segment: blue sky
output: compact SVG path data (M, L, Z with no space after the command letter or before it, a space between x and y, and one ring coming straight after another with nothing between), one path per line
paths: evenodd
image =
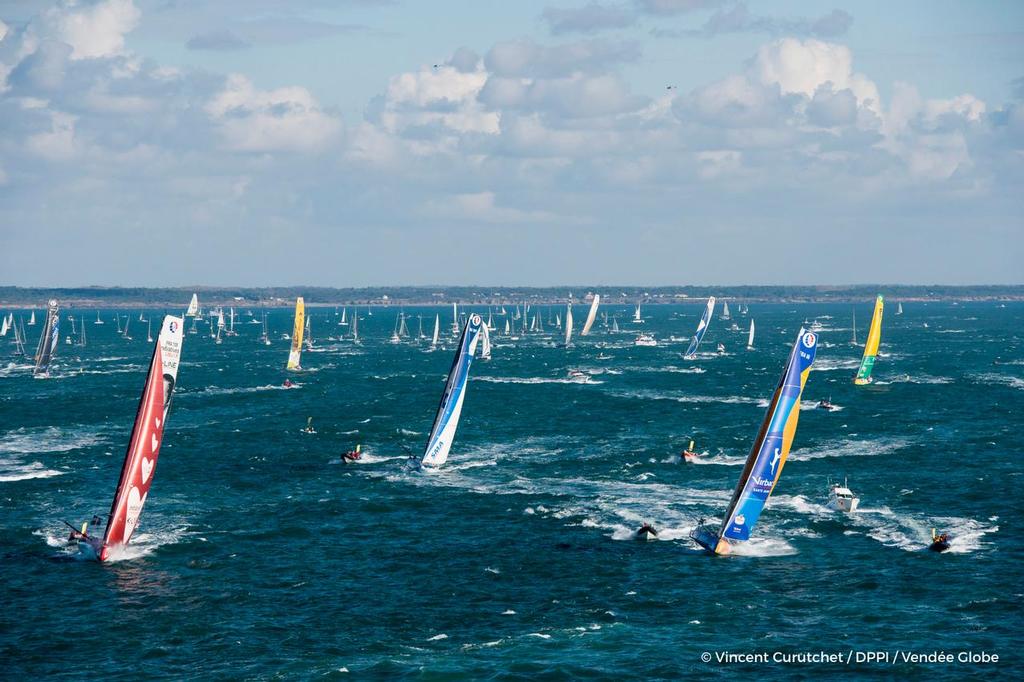
M840 3L655 0L449 3L304 0L118 0L47 2L0 2L0 282L24 285L367 284L664 284L1021 283L1024 253L1024 3L883 2Z

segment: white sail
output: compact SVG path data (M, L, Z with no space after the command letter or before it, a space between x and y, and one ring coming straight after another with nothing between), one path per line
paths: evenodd
M342 311L341 319L340 324L343 325L347 325L347 308L343 308Z
M486 360L491 360L491 355L490 328L488 324L484 323L482 325L481 352L481 359Z
M29 322L28 323L29 326L33 326L37 323L36 322L35 314L34 309L31 313Z
M511 334L511 330L510 323L508 319L506 319L505 324L505 328L504 332L507 337Z
M439 315L435 315L435 322L432 336L431 347L436 348L439 342L439 326L440 324L439 319Z
M729 310L728 303L724 301L723 308L721 318L723 320L730 320L731 318L730 312Z
M636 322L642 322L641 313L641 305L638 301L635 311L633 321Z
M596 318L600 300L600 294L595 294L586 320L580 334L582 336L587 336L589 333Z
M6 315L3 319L2 324L0 324L0 336L6 336L9 330L9 323Z
M453 335L459 335L458 314L457 303L453 302L453 316L452 331Z
M194 293L191 299L190 303L186 312L186 316L196 316L198 312L198 300L197 293Z
M751 318L748 339L747 349L751 350L755 347L753 346L755 331L755 327L754 320Z
M565 337L564 344L567 348L570 344L573 328L572 304L570 302L567 306L565 321Z
M901 302L898 302L897 307L896 315L902 315L903 311Z

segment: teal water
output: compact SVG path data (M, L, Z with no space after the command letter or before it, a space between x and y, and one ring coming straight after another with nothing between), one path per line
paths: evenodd
M451 351L425 353L421 344L389 345L395 310L360 311L363 346L323 338L339 334L333 308L310 310L316 342L293 389L283 389L291 312L270 313L272 347L256 344L260 326L244 324L219 346L205 333L188 335L157 472L140 528L124 561L103 565L77 560L63 547L61 518L79 522L108 511L151 352L136 321L134 342L117 338L109 310L103 326L87 324L88 347L60 346L53 379L35 381L7 338L0 340L0 529L5 539L0 567L6 604L0 615L3 675L107 679L132 676L308 679L335 676L490 679L549 677L666 678L726 674L814 678L846 666L702 663L701 652L983 651L1000 655L1000 664L866 665L848 668L877 674L959 678L994 670L1020 674L1021 533L1018 519L1024 403L1024 306L907 304L901 317L888 306L874 386L852 385L861 350L851 346L849 305L752 305L735 332L715 316L696 362L680 358L701 311L699 306L648 306L645 325L630 324L631 309L611 307L624 332L612 336L599 329L566 352L533 335L512 343L498 335L491 362L475 361L457 441L445 469L429 474L407 470L405 448L421 452L451 360ZM839 412L803 409L792 455L744 556L707 557L686 538L699 517L720 518L799 326L816 317L825 328L804 399L831 397ZM853 516L838 515L825 508L827 477L847 477L863 508ZM925 551L932 526L954 535L953 550L941 555ZM692 436L705 457L700 465L679 464L677 454ZM636 543L631 532L647 519L661 531L660 542ZM367 455L358 465L340 465L338 454L359 442ZM437 311L450 328L450 309L407 309L430 326ZM640 328L659 337L655 349L632 345ZM749 316L757 320L756 351L744 350ZM855 307L863 343L872 301ZM588 384L567 380L570 367L590 373ZM318 434L299 433L311 415Z

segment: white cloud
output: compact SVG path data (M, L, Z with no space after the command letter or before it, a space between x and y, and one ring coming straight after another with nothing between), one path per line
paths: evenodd
M206 104L205 110L217 124L227 147L239 151L296 151L311 152L321 150L335 140L342 130L340 120L324 112L307 89L295 86L269 90L258 90L247 77L233 73L226 81L223 89Z
M845 46L813 39L803 41L793 38L785 38L765 45L760 48L750 67L751 74L763 84L778 84L784 93L797 93L812 97L821 85L828 84L836 91L848 89L854 94L860 106L876 111L880 109L880 99L878 90L874 83L864 75L853 72L851 50Z
M54 37L72 46L72 59L81 59L113 56L124 54L124 36L137 26L142 14L134 5L132 0L106 0L93 4L69 0L65 3L47 10L42 17L42 23Z

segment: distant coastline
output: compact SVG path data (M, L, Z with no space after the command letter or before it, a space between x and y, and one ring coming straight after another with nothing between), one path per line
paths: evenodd
M650 287L616 285L536 287L444 286L411 286L348 288L304 287L177 287L173 288L93 287L42 288L0 286L0 307L42 307L53 297L65 308L186 307L193 293L198 293L202 306L275 307L291 305L297 296L303 296L308 306L351 305L382 306L403 306L450 304L454 302L469 305L507 305L528 302L532 304L565 304L571 292L573 301L589 301L593 293L599 293L607 304L664 304L701 303L711 294L722 300L750 303L837 303L866 301L880 293L891 299L905 302L980 301L1024 301L1024 285L877 285L840 286L672 286Z

